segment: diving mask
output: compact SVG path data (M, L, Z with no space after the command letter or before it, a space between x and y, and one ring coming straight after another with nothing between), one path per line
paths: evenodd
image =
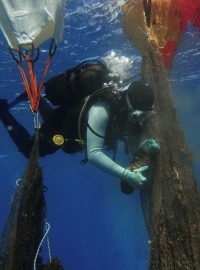
M126 95L126 101L128 106L129 112L129 122L133 124L137 122L141 124L142 125L144 120L151 118L155 113L154 109L153 111L153 106L144 106L140 108L142 109L134 109L134 108L131 103L129 99L128 95Z

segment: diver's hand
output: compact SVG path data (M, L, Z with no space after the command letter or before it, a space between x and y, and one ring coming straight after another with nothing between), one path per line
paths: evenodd
M148 168L148 166L143 166L139 168L132 171L125 169L122 180L127 182L129 184L134 188L140 188L147 180L147 178L141 174L145 172L146 172Z

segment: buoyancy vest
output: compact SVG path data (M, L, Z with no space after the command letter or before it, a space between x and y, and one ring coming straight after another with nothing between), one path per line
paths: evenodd
M61 149L65 152L70 154L75 153L82 150L83 148L81 144L77 142L78 138L78 121L81 109L83 104L80 104L72 109L65 107L59 107L52 111L47 119L42 123L40 130L40 138L39 142L40 154L41 156L49 154Z
M107 103L109 108L110 118L106 132L105 137L105 145L107 149L115 151L116 147L117 140L124 139L125 136L131 134L133 135L142 132L142 128L139 124L131 125L128 118L129 112L125 102L124 91L117 91L112 89L112 87L107 87L101 91L97 94L90 97L86 107L82 113L83 106L85 105L85 101L83 101L72 109L70 109L67 107L60 107L54 110L49 117L43 124L40 131L41 151L45 152L46 147L51 152L55 152L56 150L61 149L65 152L70 154L78 152L82 150L86 144L86 129L88 128L87 115L89 109L94 103L98 101L102 101ZM98 136L101 134L96 134L94 129L92 131ZM80 137L79 130L81 133L81 139ZM55 141L57 137L58 141Z
M110 111L110 119L105 138L105 143L111 150L116 144L117 139L122 139L126 134L139 132L142 128L138 125L131 128L128 121L128 111L125 100L123 91L115 91L113 87L106 87L102 89L103 83L109 83L111 80L107 67L98 59L91 60L86 60L79 65L73 68L68 70L64 73L54 76L45 83L45 91L46 97L53 105L60 106L51 113L49 117L42 125L40 133L40 146L41 152L49 154L60 148L67 153L75 153L81 150L85 141L85 135L87 127L87 111L97 100L102 100L108 103ZM83 114L81 112L85 102L85 99L89 96L89 101ZM83 139L80 138L80 129ZM119 78L111 78L117 81ZM80 120L80 115L83 115L82 119Z
M139 122L135 122L134 125L130 120L130 112L127 105L126 100L126 96L125 98L126 93L125 91L121 91L115 90L111 87L106 89L106 91L102 91L102 93L98 96L91 100L91 106L97 101L102 101L108 104L109 112L110 117L105 136L105 144L107 148L111 150L115 150L116 146L117 140L124 140L126 136L132 135L136 135L140 134L143 130L142 126ZM87 127L98 136L100 136L91 128L87 123Z

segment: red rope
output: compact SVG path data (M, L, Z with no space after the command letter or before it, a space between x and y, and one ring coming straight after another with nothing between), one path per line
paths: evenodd
M50 55L48 55L48 56L44 70L42 79L41 80L40 86L38 92L37 104L37 108L39 108L39 104L41 96L42 88L43 90L44 83L49 67L51 63L52 56Z
M33 111L33 112L37 112L39 108L40 98L41 98L41 94L45 79L46 76L51 62L51 55L48 55L48 56L44 70L43 75L39 88L38 89L37 80L36 74L34 70L34 63L31 59L30 55L26 55L25 60L26 60L28 76L29 76L29 81L28 83L27 77L24 70L21 62L19 60L18 65L18 67L20 71L21 76L25 87L25 89L29 98L31 107Z

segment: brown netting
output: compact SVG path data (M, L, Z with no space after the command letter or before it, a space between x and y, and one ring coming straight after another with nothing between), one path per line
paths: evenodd
M146 48L148 45L148 40L147 29L151 37L159 48L165 51L161 50L165 55L167 57L166 53L169 53L169 47L173 47L176 48L179 43L187 25L189 23L195 27L200 30L200 0L131 0L127 0L123 7L123 23L124 31L132 42L134 42L134 46L135 46L141 54L145 53Z
M196 270L200 269L200 258L199 254L200 246L200 198L192 165L192 156L186 145L183 132L180 126L174 105L170 93L171 91L167 73L163 64L159 50L158 42L153 40L153 36L149 36L145 41L146 51L140 50L143 54L142 73L146 81L148 81L155 91L155 106L156 116L146 125L145 136L155 138L161 147L157 157L147 157L143 156L135 157L132 166L134 168L147 163L150 167L149 178L151 179L148 185L150 201L150 217L151 225L150 231L151 249L149 269L154 270ZM137 47L144 48L140 43L140 33L134 37L135 30L137 33L138 24L134 25L135 18L130 16L134 10L134 5L139 5L137 17L141 19L142 28L145 30L144 23L145 25L143 6L143 1L129 1L125 7L124 20L127 34L133 44ZM168 1L162 1L165 5ZM156 0L151 2L156 4ZM158 1L159 4L163 3ZM166 27L165 31L168 31Z
M51 263L47 264L48 265L43 265L40 267L38 267L38 270L64 270L64 269L61 264L58 258L54 258Z
M1 247L1 262L0 269L5 270L19 270L32 269L35 255L39 244L42 238L45 212L45 201L43 193L42 173L38 161L38 137L36 133L33 149L27 166L23 176L16 189L12 202L5 230L2 236Z
M21 179L18 183L12 202L6 225L3 233L1 237L0 248L0 270L33 270L34 260L43 235L44 222L46 210L42 172L41 168L38 163L38 131L36 131L35 139L29 162ZM63 269L58 260L54 259L49 265L42 265L38 262L37 269L46 270L61 270Z
M200 258L199 254L200 246L200 197L197 188L192 166L191 154L186 146L184 136L180 126L170 94L170 86L167 74L163 65L160 55L156 46L150 41L147 52L143 58L143 62L142 71L145 78L151 85L155 91L156 109L156 116L149 125L146 131L150 136L155 138L159 142L161 147L160 152L157 158L154 177L152 177L150 199L151 197L151 254L150 269L154 270L185 269L185 270L200 269Z
M167 42L172 41L176 43L179 43L181 36L181 18L179 10L180 5L172 0L129 0L123 7L124 16L123 19L123 24L124 30L127 35L141 54L145 53L146 49L148 46L148 40L147 27L146 23L148 22L148 29L149 33L159 48L163 48Z

